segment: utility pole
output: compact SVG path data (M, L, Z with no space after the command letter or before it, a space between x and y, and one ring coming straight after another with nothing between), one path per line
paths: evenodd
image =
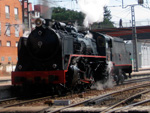
M134 61L133 59L134 65L134 70L137 71L138 71L138 67L139 69L138 64L138 53L137 42L137 38L136 27L135 16L134 5L131 5L131 13L132 27L132 36L133 50L133 57Z
M122 8L124 8L124 1L122 0Z
M138 55L139 57L138 53L137 40L136 26L135 15L134 6L139 5L141 5L145 2L142 0L138 0L138 4L128 5L125 7L124 6L124 0L122 0L122 8L125 8L129 6L131 7L131 13L132 27L132 37L133 51L133 59L134 67L134 71L139 71L139 68L138 63L139 65L138 60Z

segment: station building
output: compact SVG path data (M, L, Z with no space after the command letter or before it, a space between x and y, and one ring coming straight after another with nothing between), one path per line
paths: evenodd
M17 44L18 46L19 37L23 35L22 26L23 28L22 21L22 11L21 2L20 4L19 0L0 0L0 76L5 74L7 75L14 69L15 65L16 64L18 59L17 56Z

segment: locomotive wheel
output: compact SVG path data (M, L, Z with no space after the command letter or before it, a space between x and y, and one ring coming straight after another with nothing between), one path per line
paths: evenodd
M123 73L122 72L120 79L120 83L123 84L125 78L124 77Z
M63 86L59 85L56 85L55 90L56 92L55 93L60 96L65 95L66 94L66 90Z
M125 72L121 73L124 75L124 79L128 79L128 77Z
M119 85L119 78L116 82L117 85Z
M78 84L75 86L74 87L72 90L73 93L79 93L81 90L81 86L82 85Z
M86 84L81 82L77 84L72 88L71 92L74 93L79 93L83 92L87 89L90 88L89 84Z
M119 70L119 74L117 75L115 76L117 76L116 83L118 86L120 82L122 85L125 79L124 72L121 70Z

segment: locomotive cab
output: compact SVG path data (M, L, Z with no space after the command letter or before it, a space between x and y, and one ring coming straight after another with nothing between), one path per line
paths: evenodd
M110 36L101 34L102 33L92 32L93 36L93 37L96 41L98 54L102 56L107 56L110 52L111 54L112 42L112 38Z

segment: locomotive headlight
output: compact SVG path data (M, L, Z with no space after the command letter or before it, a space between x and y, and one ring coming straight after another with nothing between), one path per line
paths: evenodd
M37 27L41 27L43 23L44 24L45 24L45 20L41 18L37 18L35 21L35 23Z

